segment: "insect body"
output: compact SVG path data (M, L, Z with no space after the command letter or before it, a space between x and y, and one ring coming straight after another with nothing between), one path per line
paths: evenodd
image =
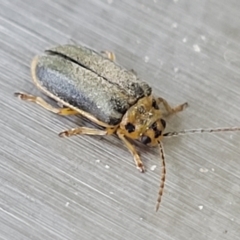
M100 126L104 127L104 130L81 127L62 132L59 136L68 136L80 134L101 135L106 135L116 133L124 142L132 154L136 163L137 168L142 172L144 171L143 165L137 153L132 145L128 142L127 138L138 139L143 143L147 145L156 146L163 136L163 131L166 125L163 115L159 109L159 106L162 102L169 114L183 110L187 103L181 105L175 108L171 108L167 102L161 98L154 98L152 94L152 90L148 84L142 81L131 71L125 69L118 65L110 59L86 47L73 45L64 45L47 50L41 55L35 57L32 62L31 69L33 80L37 87L50 97L63 104L66 108L58 109L54 108L40 98L20 93L16 94L23 99L35 102L51 111L61 115L80 114L88 118Z
M143 173L144 167L140 158L134 147L127 139L138 139L144 144L151 146L159 146L162 157L163 165L163 169L157 207L158 210L164 185L165 175L165 168L164 155L161 141L164 136L177 135L176 133L163 133L166 126L164 118L167 114L177 113L187 107L187 103L185 103L173 108L162 98L157 98L153 96L151 87L146 83L140 80L133 71L125 69L114 62L114 54L108 54L106 56L86 47L74 45L64 45L46 50L44 54L35 57L32 62L31 69L32 77L34 82L38 88L51 98L62 104L64 108L55 108L39 97L23 93L16 93L21 99L37 103L46 109L60 115L72 115L79 114L89 119L104 129L96 129L83 127L79 127L61 132L58 136L70 136L79 134L98 135L106 135L117 134L119 138L123 141L133 156L137 168ZM160 108L162 104L166 111L164 115Z

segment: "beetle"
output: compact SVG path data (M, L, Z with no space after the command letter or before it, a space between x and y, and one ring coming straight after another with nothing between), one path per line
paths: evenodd
M156 208L158 210L164 186L166 172L165 167L165 157L161 141L163 137L172 136L188 133L209 131L207 132L222 131L224 129L198 130L195 129L187 131L164 133L166 122L164 118L170 114L178 113L188 107L187 102L172 108L164 98L153 96L151 87L145 82L139 79L135 72L124 68L115 62L115 55L110 52L102 52L100 53L85 46L67 44L69 45L61 45L48 49L42 54L38 55L32 60L31 67L31 72L34 84L45 94L59 103L64 107L59 108L55 108L39 97L20 92L15 93L20 99L33 102L54 113L61 115L74 115L79 114L87 118L103 129L96 129L84 127L79 127L63 131L58 135L61 137L67 137L80 134L93 135L109 135L116 134L124 143L133 156L137 169L144 173L144 166L135 148L127 139L139 140L144 144L150 146L159 146L163 166L160 186ZM227 128L223 131L231 131L240 129ZM161 106L165 108L165 112L162 111Z

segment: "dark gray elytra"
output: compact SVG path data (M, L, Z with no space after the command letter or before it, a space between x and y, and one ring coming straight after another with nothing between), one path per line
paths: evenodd
M126 111L140 99L151 94L152 90L148 84L139 80L137 76L131 71L127 70L96 52L86 47L73 45L62 45L45 51L44 55L39 55L37 59L35 73L38 81L40 85L54 95L76 107L89 113L101 121L111 125L115 125L121 122L122 117Z

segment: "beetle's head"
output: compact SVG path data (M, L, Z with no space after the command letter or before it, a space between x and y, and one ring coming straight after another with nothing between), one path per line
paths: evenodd
M125 114L120 124L120 127L124 135L132 139L138 139L144 144L152 146L156 146L163 137L163 132L165 128L166 124L165 119L162 119L162 114L157 104L155 99L150 94L150 96L139 99L137 103L130 108Z

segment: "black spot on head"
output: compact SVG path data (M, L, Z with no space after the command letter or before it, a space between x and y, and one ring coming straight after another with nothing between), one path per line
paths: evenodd
M164 129L166 126L166 121L164 119L160 119L161 123Z
M148 144L151 142L151 138L147 136L142 136L141 141L142 143L147 145Z
M154 131L158 130L157 127L157 122L154 122L151 126L151 127Z
M162 131L157 129L155 131L155 138L158 138L162 133Z
M125 125L125 129L130 133L135 131L135 127L132 123L128 123Z
M152 107L155 109L159 109L159 105L158 107L156 100L154 98L152 102Z
M158 138L162 133L162 131L158 129L157 122L154 122L151 127L153 129L155 136L155 138Z

